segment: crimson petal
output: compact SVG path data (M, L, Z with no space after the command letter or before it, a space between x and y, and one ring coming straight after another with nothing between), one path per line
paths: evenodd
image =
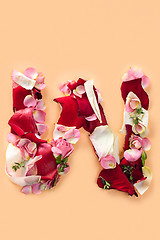
M102 183L102 178L106 181L110 183L110 185L109 189L116 189L120 191L126 192L130 195L137 195L133 186L129 181L123 172L120 166L117 164L116 168L112 169L104 169L101 171L97 180L97 183L100 188L103 188L104 186L103 181Z
M24 104L23 103L24 99L27 95L31 95L31 91L30 90L26 90L26 89L20 86L13 88L13 110L14 112L25 108Z
M124 165L126 166L133 167L132 170L133 184L137 182L138 181L146 180L145 179L144 175L143 177L142 168L142 163L141 159L136 160L138 161L132 162L128 162L124 157L121 161L120 166L122 169L123 171L123 167ZM129 177L128 173L125 173L127 177L128 179Z
M76 99L70 96L65 96L67 97L63 97L54 99L54 101L60 103L61 107L62 107L62 111L59 118L58 123L59 124L71 127L73 126L77 126L75 127L78 128L82 127L85 121L82 117L79 117L79 108Z
M21 136L27 133L38 133L34 118L33 117L33 108L26 108L18 111L11 117L8 123L11 127L11 131L12 133L16 133L17 135Z
M89 121L85 120L84 129L90 133L92 133L96 127L100 126L101 125L107 125L107 121L102 107L99 103L100 114L101 112L102 123L99 123L101 122L97 119L93 121Z
M126 98L129 92L132 92L136 94L140 100L143 108L147 110L148 110L149 104L149 99L147 94L144 90L142 86L142 80L140 77L139 79L131 80L132 81L127 81L122 83L121 88L122 97L124 101L125 102L126 102Z
M53 155L53 152L51 150L51 145L47 143L41 143L39 144L38 145L37 151L36 155L38 156L40 155L43 157L38 161L36 162L37 170L37 174L40 175L42 180L52 180L55 175L57 171L57 167L56 160Z

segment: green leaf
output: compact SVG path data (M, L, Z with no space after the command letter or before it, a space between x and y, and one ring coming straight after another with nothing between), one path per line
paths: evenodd
M147 159L147 155L145 151L144 150L141 154L142 166L145 166L145 160Z
M65 163L67 163L68 159L68 157L64 158L62 161Z
M61 159L61 154L57 156L56 159L56 163L59 164L60 164L62 160Z

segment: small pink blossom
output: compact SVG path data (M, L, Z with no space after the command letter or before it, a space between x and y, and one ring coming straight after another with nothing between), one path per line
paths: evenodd
M73 94L81 98L82 98L82 96L85 92L85 87L82 85L80 85L76 87L77 88L73 90Z
M62 159L66 158L68 156L73 152L74 148L70 143L62 138L60 138L56 140L52 140L51 143L52 147L52 151L55 157L58 157L56 156L61 155Z
M37 150L37 146L36 143L35 143L30 140L26 138L21 138L23 139L18 140L18 142L15 142L15 147L16 145L19 149L20 148L22 155L24 159L25 160L29 160L29 158L34 158L36 154Z
M71 91L67 85L68 85L69 81L65 82L67 83L63 83L59 85L59 88L61 92L62 92L67 96L71 95Z
M129 92L129 94L127 96L126 100L125 109L127 112L131 112L135 111L135 109L139 108L141 105L141 103L139 99L133 92Z
M136 134L141 134L145 132L146 128L141 122L138 122L138 124L134 124L132 128L132 131Z
M106 169L111 169L116 167L116 159L111 155L107 155L106 157L102 157L100 160L100 162L103 168Z

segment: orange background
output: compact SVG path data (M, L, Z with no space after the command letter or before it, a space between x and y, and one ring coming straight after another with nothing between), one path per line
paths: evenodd
M159 97L160 85L159 75L160 63L160 4L159 0L148 1L144 0L122 0L118 1L100 0L83 0L79 1L73 0L44 0L30 0L26 1L20 0L9 1L1 1L0 14L0 62L1 90L0 94L1 112L0 125L1 129L0 146L1 150L0 173L0 237L5 240L48 239L70 240L129 239L159 239L160 189L160 167L159 140L158 135L160 131ZM47 86L43 93L47 108L47 115L46 122L49 129L45 137L52 138L53 125L57 120L60 113L60 107L51 99L62 95L58 89L59 83L69 80L76 80L80 77L87 79L94 79L96 87L100 89L103 99L103 105L109 125L120 137L120 152L125 138L118 132L122 125L123 103L120 92L121 76L131 65L136 65L142 68L151 79L151 83L147 90L150 96L149 123L150 133L148 137L152 143L152 148L148 155L147 165L151 167L153 179L150 189L140 198L130 197L126 194L114 190L104 191L96 186L96 180L101 168L93 151L86 132L81 131L81 138L70 158L71 169L68 175L63 177L54 191L50 190L39 195L24 195L20 193L20 188L9 181L4 172L5 158L5 152L7 145L6 136L9 131L7 123L12 114L11 79L11 73L14 68L23 72L29 65L45 73Z

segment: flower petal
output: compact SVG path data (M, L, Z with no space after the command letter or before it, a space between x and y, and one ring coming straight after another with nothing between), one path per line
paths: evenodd
M37 71L33 68L31 67L28 68L24 71L24 75L29 78L32 79L36 79L38 75Z
M14 144L16 140L20 139L19 138L17 135L10 133L7 135L7 141L10 143Z
M60 117L58 121L58 124L64 125L66 126L79 128L82 127L85 121L84 118L80 117L79 116L79 108L76 99L70 96L65 96L67 97L58 98L53 100L61 104L62 110Z
M145 75L143 75L142 80L142 87L145 88L149 85L150 81L150 79Z
M44 111L40 110L35 110L33 113L34 118L36 122L41 123L43 124L45 121L46 113Z
M141 156L141 151L137 149L129 149L124 152L124 157L127 161L132 162L137 161Z
M87 121L93 121L97 119L97 118L96 114L94 114L90 116L85 118Z
M38 131L39 135L42 135L47 129L47 125L46 124L36 123L36 124Z
M80 131L77 129L71 128L73 129L68 130L64 135L64 137L68 142L72 144L76 144L80 138Z
M108 125L104 125L106 126L102 126L96 127L92 134L90 135L90 139L92 143L99 158L106 157L111 150L113 148L114 138L113 132L111 130Z
M116 159L111 155L107 155L106 157L102 157L100 160L100 162L103 168L106 169L112 169L116 167Z
M18 85L16 88L13 88L13 108L14 112L25 108L24 103L24 99L27 95L31 95L31 91L29 90L27 90L22 87Z
M28 194L32 193L32 186L31 185L27 185L23 187L21 191L21 192L25 194Z
M15 70L14 70L12 74L12 80L24 88L28 90L32 90L35 85L36 81L30 78L29 78L23 74Z
M117 163L116 168L112 169L104 169L101 171L97 180L97 183L100 188L104 188L104 184L102 180L104 179L106 181L110 184L109 189L116 189L120 191L126 192L130 195L137 195L132 184L129 181L118 164Z
M85 93L85 87L83 85L79 85L79 87L78 85L76 89L77 93L79 93L81 95Z
M142 167L142 171L145 178L146 176L146 179L142 181L135 183L134 185L138 192L142 195L143 195L145 191L149 188L152 178L152 174L149 168L145 166L146 167Z
M36 105L36 101L32 95L27 95L24 99L24 106L29 107L35 107Z
M146 151L150 150L151 146L151 143L149 139L148 138L144 138L142 139L143 143L143 149Z
M44 101L42 100L37 100L37 102L36 109L39 110L45 110L46 107Z
M97 101L93 87L93 80L88 80L90 81L86 81L84 85L85 87L86 93L89 101L92 107L92 108L100 122L102 122L100 111Z

